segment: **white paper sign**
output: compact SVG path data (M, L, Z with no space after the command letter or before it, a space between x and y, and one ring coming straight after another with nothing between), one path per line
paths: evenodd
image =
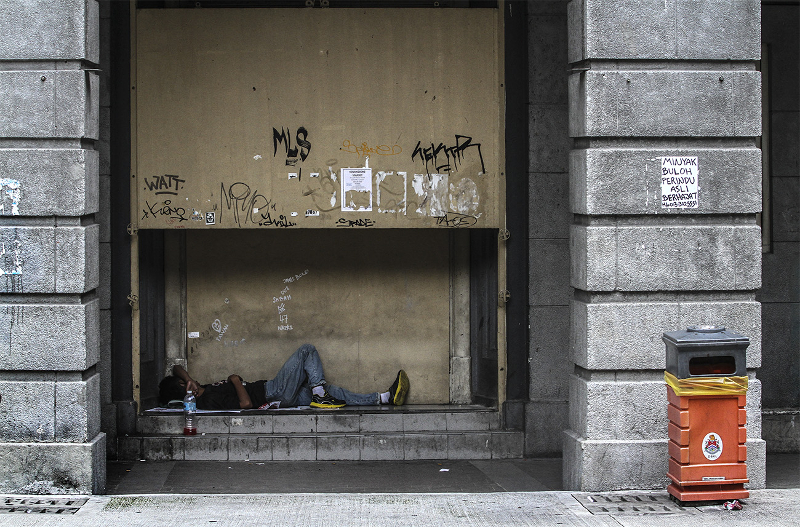
M342 168L341 173L342 204L341 211L372 211L372 169L368 168Z
M662 158L661 174L662 208L698 208L698 176L699 172L698 163L698 157L668 156Z

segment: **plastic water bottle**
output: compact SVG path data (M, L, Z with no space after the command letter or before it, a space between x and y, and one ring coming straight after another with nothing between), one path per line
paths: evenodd
M184 411L185 423L183 433L185 435L196 435L197 431L195 423L196 415L196 399L194 395L191 391L187 391L183 401L184 405Z

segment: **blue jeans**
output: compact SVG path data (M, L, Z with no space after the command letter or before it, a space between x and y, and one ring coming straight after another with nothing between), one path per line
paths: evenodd
M308 406L311 402L311 388L324 385L327 392L335 398L344 400L348 405L359 406L380 404L380 397L378 392L367 394L354 393L342 388L326 383L321 360L315 347L310 344L304 344L289 357L274 378L265 383L265 393L267 401L279 400L281 408L297 406Z

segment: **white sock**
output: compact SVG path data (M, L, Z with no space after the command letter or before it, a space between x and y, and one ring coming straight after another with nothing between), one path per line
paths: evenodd
M381 404L388 404L390 399L390 392L384 392L379 394L380 396L380 400Z
M323 385L319 385L321 386L316 386L312 388L312 392L313 394L321 397L325 395L325 390Z

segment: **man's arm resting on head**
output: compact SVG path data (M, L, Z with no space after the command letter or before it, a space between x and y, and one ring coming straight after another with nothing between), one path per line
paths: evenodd
M198 391L200 386L195 380L191 378L187 371L180 365L177 364L173 366L173 375L179 378L185 382L187 391L191 391L196 394Z
M241 409L249 409L253 407L252 402L247 392L242 383L242 380L240 376L235 374L233 374L228 377L228 381L231 382L235 389L239 400L239 405Z

